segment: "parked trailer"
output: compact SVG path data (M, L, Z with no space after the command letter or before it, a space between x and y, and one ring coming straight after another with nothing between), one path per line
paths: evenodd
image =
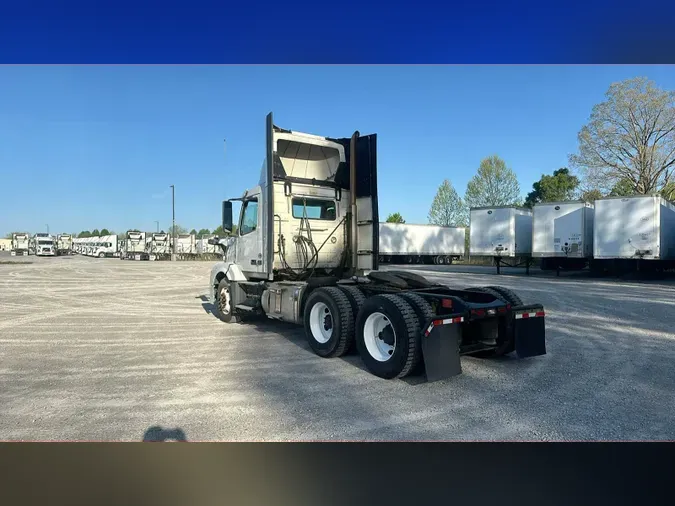
M514 206L497 206L495 207L476 207L470 209L470 256L477 256L492 257L499 275L501 266L516 267L525 266L528 274L532 259L532 210L527 208Z
M450 264L464 255L466 231L465 227L447 227L431 225L414 224L379 223L379 255L381 263L419 263Z
M73 254L73 236L70 234L60 234L57 236L56 247L56 252L58 256L65 255L69 255Z
M31 246L31 239L30 234L26 233L13 233L11 243L11 256L28 256L30 252Z
M146 250L148 253L149 260L153 261L156 260L164 260L169 259L171 254L170 243L170 235L166 233L152 233L147 242Z
M125 248L120 255L120 259L135 260L149 260L149 255L146 250L146 232L128 231L126 234L124 244Z
M583 269L590 261L593 255L593 238L594 208L592 204L581 201L571 201L569 202L550 202L536 204L533 209L532 242L532 257L541 259L541 269L546 270L555 270L559 274L560 269Z
M309 135L275 126L270 112L267 118L266 157L258 184L235 200L242 202L237 236L211 239L223 251L223 261L213 265L208 286L215 315L228 324L257 314L303 326L309 347L321 358L343 357L354 344L366 368L374 375L388 379L405 377L421 367L429 382L461 374L460 355L471 354L484 358L500 356L514 352L521 358L545 354L545 313L541 304L524 304L514 292L501 287L452 287L432 282L408 271L378 271L379 243L376 135L361 136L357 130L351 137L339 139ZM227 233L233 231L232 200L223 201L222 227Z
M636 269L669 266L675 263L675 205L657 195L642 195L627 197L611 197L595 200L595 224L594 229L593 266L594 270L603 270Z

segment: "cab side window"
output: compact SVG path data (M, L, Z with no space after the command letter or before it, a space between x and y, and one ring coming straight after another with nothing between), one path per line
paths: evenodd
M240 235L245 235L252 232L256 230L258 221L258 199L252 199L244 202L244 207L242 213L242 217L240 229Z

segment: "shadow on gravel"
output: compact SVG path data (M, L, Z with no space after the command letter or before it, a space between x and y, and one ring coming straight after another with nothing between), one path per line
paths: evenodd
M147 429L143 437L143 442L187 442L186 436L183 430L179 428L171 429L164 429L159 426L153 426Z

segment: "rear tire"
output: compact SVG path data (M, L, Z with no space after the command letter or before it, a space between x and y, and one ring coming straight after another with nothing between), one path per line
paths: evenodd
M307 340L310 347L318 356L325 358L339 357L345 355L354 339L354 317L350 301L345 293L336 287L323 287L315 289L308 297L304 310L304 324Z
M356 325L356 342L359 353L365 365L372 374L385 379L401 378L409 375L420 361L421 355L420 322L412 306L401 296L389 294L375 296L367 299L358 315Z

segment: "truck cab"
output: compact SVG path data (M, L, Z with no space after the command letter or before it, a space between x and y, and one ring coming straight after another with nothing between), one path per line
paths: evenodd
M484 352L498 356L519 349L519 356L543 354L543 308L539 305L524 306L514 293L485 289L460 290L438 285L410 272L378 272L379 230L377 184L377 135L361 135L357 130L351 137L337 138L325 137L284 129L274 124L271 112L266 121L266 155L257 185L222 203L222 226L228 237L215 237L208 242L222 249L223 259L212 267L208 290L217 316L226 323L234 323L257 315L303 325L310 348L319 356L327 358L345 355L354 342L368 370L384 379L409 375L423 361L428 379L438 379L459 373L459 353ZM516 340L517 328L533 330L534 338ZM512 326L516 309L532 319ZM236 225L233 216L233 200L242 203Z

